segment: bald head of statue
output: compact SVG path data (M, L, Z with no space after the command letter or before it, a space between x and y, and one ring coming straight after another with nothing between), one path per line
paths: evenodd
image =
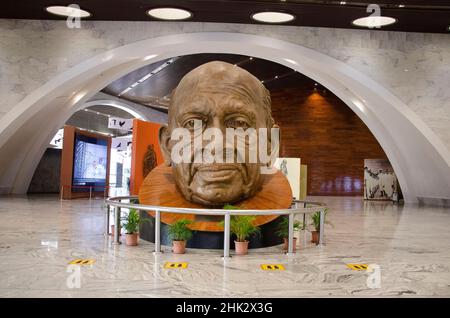
M259 155L256 162L249 162L248 151L258 151L249 146L249 138L245 138L246 155L238 161L237 142L239 137L235 137L231 144L226 142L225 138L227 128L242 129L254 128L257 132L259 128L271 128L275 126L271 113L271 105L270 94L259 80L244 69L225 62L213 61L202 65L191 71L182 78L172 95L168 116L168 125L161 127L159 134L159 141L166 164L171 165L177 187L187 200L207 206L218 206L228 203L234 203L252 196L261 189L262 179L259 168L263 165L259 161ZM201 123L202 131L213 128L222 132L223 139L221 143L224 161L211 163L197 162L194 157L198 151L203 152L209 143L214 141L205 142L205 135L200 143L200 147L195 147L195 136L199 134L198 123ZM180 140L172 140L171 136L174 128L185 128L191 132L191 142L187 146L191 147L191 159L189 163L174 163L171 159L171 153L174 146ZM225 159L226 154L234 158L232 163ZM270 138L268 147L270 150Z

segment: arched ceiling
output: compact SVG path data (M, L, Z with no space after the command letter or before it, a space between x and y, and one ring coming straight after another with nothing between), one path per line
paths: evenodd
M191 11L193 15L188 21L197 22L217 22L255 24L260 23L251 19L252 14L261 11L284 11L295 15L296 19L285 24L289 25L343 28L359 28L352 25L353 20L369 15L366 10L368 4L375 3L380 6L382 14L396 18L399 22L382 28L382 30L391 30L411 32L427 32L444 33L448 32L450 9L450 4L448 0L351 0L347 1L331 0L193 0L157 0L153 1L143 0L76 0L62 0L58 1L46 0L3 0L0 12L0 18L27 19L38 19L42 20L57 19L66 19L49 14L45 11L46 7L52 5L67 5L75 3L93 14L89 19L94 20L121 21L156 21L145 13L150 9L163 6L173 6L187 9Z
M205 63L216 60L219 60L234 64L246 70L263 82L267 89L272 90L289 87L308 87L314 89L315 81L283 65L266 60L247 56L231 54L194 54L167 59L143 67L128 74L113 82L103 89L105 93L157 109L166 112L172 90L176 87L183 76L193 69ZM146 79L140 83L139 81L144 78Z

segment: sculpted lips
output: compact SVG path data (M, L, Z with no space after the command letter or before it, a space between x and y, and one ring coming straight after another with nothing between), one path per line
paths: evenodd
M202 179L207 182L225 182L234 177L237 173L241 173L245 180L246 175L244 172L244 168L239 164L219 164L209 164L193 165L193 174L199 173Z

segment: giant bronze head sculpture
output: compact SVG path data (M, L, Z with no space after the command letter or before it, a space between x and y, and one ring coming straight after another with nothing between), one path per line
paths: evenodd
M194 157L196 152L205 150L206 144L203 140L198 149L194 147L195 134L199 131L194 129L195 123L201 123L201 132L211 127L221 131L225 139L227 128L242 129L254 128L254 129L275 127L271 112L271 105L270 94L258 79L240 67L223 62L216 61L201 65L184 76L174 91L172 95L168 116L168 125L160 128L159 141L166 164L172 165L176 186L187 200L209 206L216 206L239 201L250 197L260 190L263 181L260 168L264 164L259 161L250 162L247 154L240 160L208 163L195 161ZM175 163L171 159L171 154L177 140L173 138L172 133L175 129L180 127L188 129L193 136L192 141L189 145L192 149L191 162ZM223 154L232 155L236 160L239 155L236 150L237 142L232 145L222 140ZM248 140L244 142L246 150L251 151Z

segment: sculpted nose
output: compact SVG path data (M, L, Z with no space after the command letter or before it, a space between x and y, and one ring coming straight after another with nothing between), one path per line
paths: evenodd
M221 117L222 116L215 116L212 121L211 124L211 128L215 128L220 130L223 133L221 134L225 134L225 131L226 127L224 122Z

